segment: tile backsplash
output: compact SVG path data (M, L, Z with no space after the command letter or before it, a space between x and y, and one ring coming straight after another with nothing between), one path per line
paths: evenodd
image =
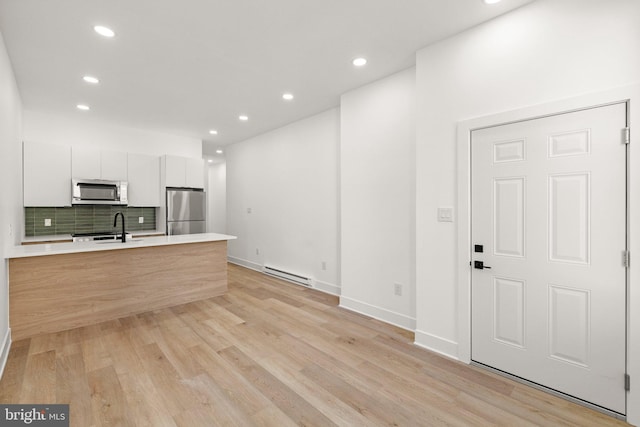
M115 214L122 211L126 218L126 232L145 231L152 231L156 229L156 207L127 207L103 205L79 205L70 207L24 207L25 229L25 237L96 232L109 232L114 230L113 223ZM118 219L117 231L121 229L121 223ZM139 224L139 217L144 217L143 223ZM47 220L50 220L50 225L46 226Z

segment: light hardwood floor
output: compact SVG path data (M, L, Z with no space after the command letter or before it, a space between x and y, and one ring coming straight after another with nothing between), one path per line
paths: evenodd
M459 363L414 346L411 333L336 307L339 299L230 264L227 295L66 331L14 342L0 387L0 403L70 403L71 426L213 426L217 425L262 426L316 425L362 426L373 425L424 426L548 425L601 426L628 424L485 371Z

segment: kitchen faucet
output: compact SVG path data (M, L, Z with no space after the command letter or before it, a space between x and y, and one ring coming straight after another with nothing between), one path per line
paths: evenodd
M116 228L118 215L122 216L121 217L122 227L122 238L121 236L122 243L125 243L126 241L125 222L125 218L122 212L118 212L115 214L114 221L114 225L112 225Z

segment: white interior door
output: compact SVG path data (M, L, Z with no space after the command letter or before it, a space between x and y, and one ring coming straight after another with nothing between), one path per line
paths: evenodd
M626 151L623 134L626 123L626 103L621 103L472 131L472 161L472 360L619 413L625 414L626 272L624 257L626 246Z

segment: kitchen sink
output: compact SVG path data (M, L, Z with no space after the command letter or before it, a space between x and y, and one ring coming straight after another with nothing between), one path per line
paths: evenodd
M123 244L121 240L102 240L104 241L98 241L94 243L101 244ZM124 244L126 245L128 244L132 244L139 243L143 242L143 239L128 239Z

